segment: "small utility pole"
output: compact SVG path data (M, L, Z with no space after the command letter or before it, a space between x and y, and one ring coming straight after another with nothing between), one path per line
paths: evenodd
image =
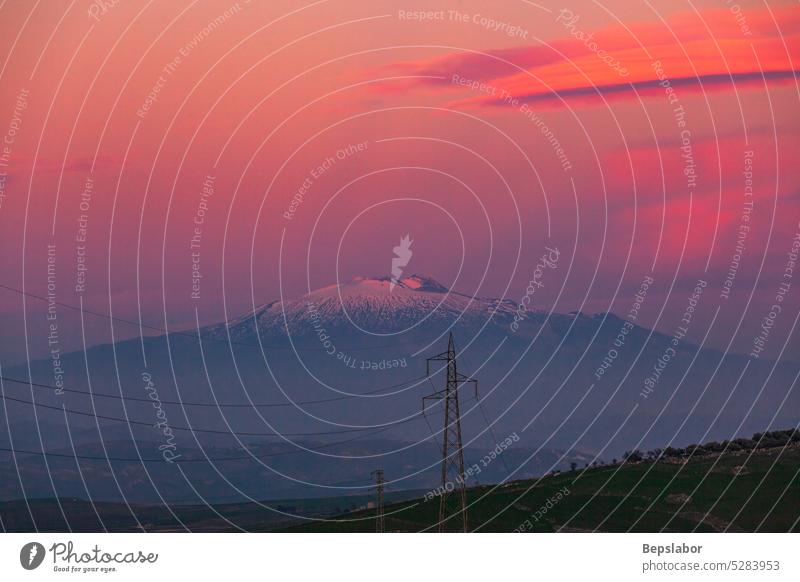
M384 485L385 481L384 476L384 471L381 469L377 469L370 474L375 478L377 501L376 510L376 533L385 533L384 512Z
M445 389L423 398L423 414L425 410L425 401L429 399L444 399L444 423L441 474L440 503L438 520L438 532L445 532L449 528L459 531L468 532L466 501L466 489L458 389L462 383L474 383L477 399L477 381L457 372L454 341L452 331L449 336L448 350L427 360L427 375L430 375L430 363L434 361L446 362L447 381Z

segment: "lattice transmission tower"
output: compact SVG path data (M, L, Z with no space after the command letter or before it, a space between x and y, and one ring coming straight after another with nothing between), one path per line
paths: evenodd
M459 373L457 369L454 339L451 331L449 338L447 351L426 360L426 373L430 376L431 362L445 362L446 374L446 384L445 388L423 398L423 414L425 410L425 402L431 399L444 400L444 422L441 469L440 504L438 518L438 532L455 531L468 532L468 525L466 499L466 486L458 389L462 384L471 383L475 385L475 394L477 399L477 380Z
M376 533L385 533L384 508L384 483L385 485L384 472L382 469L377 469L370 474L375 478L376 488Z

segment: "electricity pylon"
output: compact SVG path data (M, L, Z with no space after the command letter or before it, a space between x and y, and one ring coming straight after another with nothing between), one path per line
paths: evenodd
M385 533L384 512L384 471L381 469L377 469L370 474L375 478L377 499L376 512L376 533Z
M461 428L461 421L458 393L459 385L472 382L475 386L475 393L477 399L477 381L457 372L454 340L452 331L449 336L448 348L446 352L427 359L426 372L429 377L431 362L446 362L446 370L447 376L445 389L436 392L423 398L423 414L425 410L425 401L431 399L444 400L444 422L441 473L440 502L438 520L438 532L450 530L468 532L468 525L466 503L466 483Z

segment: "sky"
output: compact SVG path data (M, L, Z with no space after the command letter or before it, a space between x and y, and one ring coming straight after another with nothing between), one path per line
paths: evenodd
M793 336L800 296L791 256L800 226L799 102L800 12L795 1L646 1L498 2L308 1L120 2L6 0L0 6L0 246L1 365L47 354L48 312L66 329L82 324L72 306L161 328L183 329L236 317L262 303L358 276L389 276L393 249L406 234L414 241L409 269L464 293L521 300L542 254L557 249L559 264L547 273L534 307L543 310L627 313L644 279L654 279L639 323L672 334L699 280L709 285L689 339L746 353L767 318L773 331L768 354L797 353ZM85 314L82 334L63 334L64 349L133 336L137 327L116 324Z

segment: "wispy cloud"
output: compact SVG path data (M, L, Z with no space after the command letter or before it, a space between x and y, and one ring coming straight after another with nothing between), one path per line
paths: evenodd
M426 75L430 77L394 81L373 86L371 90L383 93L421 89L459 97L448 101L451 107L499 106L509 101L497 95L511 96L522 102L548 102L556 104L569 100L589 100L609 97L626 98L661 90L653 63L658 62L673 86L695 91L780 82L796 82L800 57L800 13L794 8L777 10L753 10L744 12L747 24L746 33L728 9L678 14L665 23L642 22L596 30L583 29L574 16L562 19L564 38L549 43L480 52L451 53L429 59L388 64L381 68L380 74ZM453 82L454 77L486 84L485 90L472 90Z

